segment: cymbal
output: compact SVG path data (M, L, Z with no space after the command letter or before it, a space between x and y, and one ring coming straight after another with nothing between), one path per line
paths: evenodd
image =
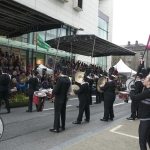
M72 89L76 89L74 90L79 90L80 88L78 85L74 84L73 86L72 84ZM76 95L73 90L72 91L70 94L71 95Z
M106 81L105 77L100 77L97 84L97 89L99 92L103 92L100 88L99 86L102 85L100 86L104 86L106 82Z
M75 75L75 81L79 83L81 83L83 79L85 72L77 72Z

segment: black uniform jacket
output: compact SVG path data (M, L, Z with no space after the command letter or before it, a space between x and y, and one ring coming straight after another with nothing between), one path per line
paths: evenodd
M138 94L142 92L143 88L143 83L140 81L136 81L135 84L135 94Z
M83 100L88 101L88 96L89 84L86 82L82 84L81 85L79 90L75 90L75 94L77 94L79 98L80 101L85 101Z
M26 84L29 84L29 93L32 93L37 90L38 84L38 79L35 77L30 78L27 82L26 80Z
M138 94L135 94L132 90L130 93L130 98L134 101L139 101L140 102L139 109L139 116L141 119L150 118L150 88L145 88L145 89L142 93Z
M89 80L87 80L89 84L89 88L92 89L92 86L94 82L94 80L90 78L86 78Z
M55 95L55 101L60 104L64 103L64 101L67 101L67 93L69 89L71 83L70 79L66 76L61 76L57 78L56 85L53 90L52 93L53 94Z
M0 77L0 91L9 91L10 87L10 80L11 82L9 75L5 74L1 74Z
M104 90L104 101L112 104L115 100L115 82L113 81L109 81L108 83L107 81L103 87L100 87L103 92Z

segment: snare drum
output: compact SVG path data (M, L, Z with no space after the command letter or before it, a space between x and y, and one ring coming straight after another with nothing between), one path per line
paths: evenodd
M44 92L36 91L35 93L34 91L33 101L36 105L37 111L42 111L44 107L44 103L46 95Z
M119 96L120 99L124 100L128 100L128 97L129 93L124 91L120 91Z

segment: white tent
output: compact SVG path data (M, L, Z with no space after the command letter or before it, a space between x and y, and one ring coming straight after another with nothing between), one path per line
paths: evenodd
M55 72L53 70L48 68L42 64L40 64L37 68L37 70L41 76L42 74L42 70L45 69L47 70L47 74L53 74Z
M114 66L113 67L117 68L118 73L120 74L124 74L128 76L130 76L136 74L137 72L128 67L122 60L121 58L118 63Z

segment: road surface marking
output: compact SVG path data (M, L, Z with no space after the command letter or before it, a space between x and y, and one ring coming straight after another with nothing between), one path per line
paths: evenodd
M77 100L79 98L71 98L73 99L68 99L72 101L73 100Z
M110 132L122 135L127 136L132 138L139 139L139 137L134 136L123 133L115 131L117 130L123 126L124 125L119 125L114 128L108 131L110 131Z
M53 110L55 108L46 108L48 109L43 109L44 111L47 110ZM68 105L65 107L71 107L73 105Z
M119 103L112 105L115 106L125 104L125 102L121 103ZM131 101L127 102L130 103L131 103Z

